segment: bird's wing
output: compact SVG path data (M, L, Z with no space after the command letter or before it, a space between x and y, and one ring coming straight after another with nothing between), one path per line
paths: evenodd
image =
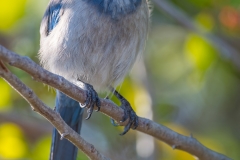
M62 9L62 0L51 0L46 11L42 20L41 25L40 32L44 33L46 36L49 35L49 34L54 28L58 23L62 14L63 14Z

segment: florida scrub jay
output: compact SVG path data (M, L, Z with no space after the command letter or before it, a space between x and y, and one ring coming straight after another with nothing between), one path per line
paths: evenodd
M147 0L50 0L49 4L42 21L40 31L41 37L39 55L40 61L44 68L63 77L82 88L87 92L87 97L85 104L81 104L67 96L61 92L57 90L56 105L56 109L69 126L79 133L81 128L82 115L84 107L88 108L88 115L87 120L91 116L95 104L100 109L100 102L96 92L105 91L111 88L111 91L126 105L121 105L125 112L123 120L130 119L129 124L125 127L123 135L132 127L137 127L137 116L128 103L114 88L121 82L134 63L138 54L143 52L147 36L149 20L149 13ZM76 159L77 152L77 148L65 139L61 140L58 132L54 128L51 152L51 160L72 160Z

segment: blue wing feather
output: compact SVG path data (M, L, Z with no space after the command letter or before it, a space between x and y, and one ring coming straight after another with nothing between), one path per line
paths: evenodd
M60 11L62 7L62 3L61 3L62 1L61 0L57 3L53 3L55 2L50 3L49 7L47 11L48 13L47 12L48 19L47 30L48 34L51 32L58 23L60 19Z

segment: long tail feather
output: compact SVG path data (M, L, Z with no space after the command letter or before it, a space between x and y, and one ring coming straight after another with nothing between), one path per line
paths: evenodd
M82 120L83 109L80 107L78 102L72 99L61 92L57 90L56 106L56 110L61 116L66 123L74 130L79 133L80 133L81 128ZM61 136L54 127L52 138L52 142L50 160L76 160L77 154L78 149L70 142L66 139L61 140Z

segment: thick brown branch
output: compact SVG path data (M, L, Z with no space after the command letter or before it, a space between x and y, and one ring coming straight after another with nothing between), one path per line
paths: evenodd
M70 141L86 154L88 157L94 160L108 160L108 159L95 149L95 147L91 144L87 142L76 132L71 128L64 122L59 114L48 107L39 99L38 98L34 92L23 83L14 75L9 71L5 70L0 65L0 76L2 76L24 99L31 105L33 110L39 113L47 119L58 130L61 135L64 135L64 138L68 139Z
M179 149L187 152L203 160L229 160L229 158L223 155L213 151L207 148L200 143L194 138L190 136L189 137L181 135L165 127L150 120L143 118L139 117L139 125L136 130L140 131L153 136L158 139L163 141L171 146L175 149ZM85 96L84 91L80 88L72 84L62 77L56 75L45 70L35 63L29 58L20 56L15 53L8 50L2 46L0 46L0 59L7 63L11 65L19 68L29 73L34 79L47 84L63 92L69 96L80 102L84 102ZM105 99L101 99L101 107L100 112L101 112L114 119L119 122L124 114L122 109L116 106L112 101ZM52 124L56 125L53 116L60 118L60 116L50 109L48 108L41 112L44 116L51 117L50 120L53 120ZM36 100L37 98L32 91L27 91L26 96L31 98L31 103L39 105L45 105L40 101ZM59 124L65 125L65 127L57 126L57 130L58 128L61 133L66 133L66 125L62 119ZM73 132L76 139L81 137L74 132ZM21 95L21 88L19 88L19 91ZM78 140L80 141L86 143L84 140ZM11 79L17 77L8 77ZM23 89L25 86L23 83L22 85Z

